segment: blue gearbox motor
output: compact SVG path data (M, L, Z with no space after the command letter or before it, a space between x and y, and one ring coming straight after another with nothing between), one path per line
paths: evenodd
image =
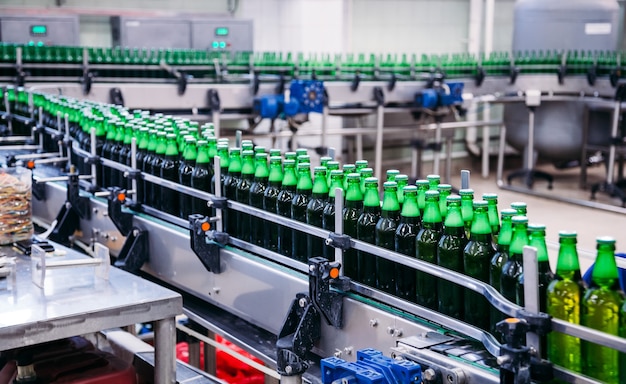
M433 109L461 104L463 100L462 96L464 87L464 83L458 82L451 82L435 88L429 88L418 91L415 95L415 105L418 107L428 109Z
M323 359L321 360L322 384L330 384L339 380L345 379L354 384L418 384L422 382L422 374L420 365L408 360L397 360L384 356L380 351L372 349L365 349L357 351L357 360L353 363L334 357Z
M298 114L304 114L313 112L322 114L324 105L324 87L323 82L315 80L293 80L290 85L290 99L286 103L284 95L280 94L276 95L264 95L254 99L253 109L256 114L263 118L275 119L281 117L286 118L294 116Z

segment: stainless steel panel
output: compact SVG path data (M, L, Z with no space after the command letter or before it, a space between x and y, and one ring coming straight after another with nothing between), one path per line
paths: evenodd
M80 45L78 16L74 15L62 16L50 16L46 17L40 16L18 15L2 15L0 18L0 41L10 43L16 43L27 44L32 41L35 42L42 42L46 45L73 46ZM36 35L31 33L31 26L46 26L46 31L45 35Z
M223 19L195 19L191 21L191 49L199 49L225 51L253 51L253 24L252 20L240 20L221 18ZM228 32L227 36L217 35L216 30L219 28L227 28ZM219 48L215 49L212 42L224 42L228 45L224 48Z

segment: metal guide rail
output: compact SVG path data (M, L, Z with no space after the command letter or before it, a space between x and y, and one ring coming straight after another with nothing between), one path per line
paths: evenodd
M63 223L70 226L57 235L66 240L80 228L79 238L90 243L98 241L112 243L111 250L123 261L122 266L130 270L142 270L165 282L223 308L277 335L288 303L297 293L307 290L306 275L311 273L311 266L238 239L220 231L221 221L217 218L217 231L204 217L192 217L187 221L148 207L137 207L127 196L132 196L134 191L84 193L77 188L80 176L70 174L65 187L57 177L45 184L45 198L34 201L34 212L44 221L53 222L56 209L68 205L77 207L76 217ZM397 346L398 352L407 357L412 354L409 342L399 343L402 337L433 332L455 336L438 345L470 338L482 344L481 348L472 347L472 353L479 353L483 349L493 356L500 356L501 346L491 335L480 329L361 284L351 281L340 289L332 288L327 292L338 292L343 299L343 326L322 326L316 354L323 357L363 347L377 347L384 351ZM453 282L482 295L496 308L505 314L524 319L535 324L548 324L555 330L626 352L624 339L556 319L548 320L539 314L529 312L506 300L491 286L461 274L353 239L349 239L348 246ZM142 177L147 181L212 202L219 213L224 208L264 219L324 239L331 245L341 233L339 229L337 234L228 200L150 175L109 160L101 159L103 165L122 171L125 177ZM498 366L485 357L485 364L478 364L480 375L491 377L497 382L493 369ZM589 383L593 381L556 368L556 375L575 383ZM68 147L77 155L85 158L92 155L73 146ZM445 359L446 354L447 348L439 348L439 359ZM151 233L149 242L141 243L141 235ZM530 337L528 343L538 349L537 339ZM338 261L341 265L342 246L337 246ZM478 365L460 358L460 364ZM451 372L453 365L439 367ZM134 207L139 211L127 211L126 206ZM95 195L108 197L106 203ZM472 368L464 373L472 377ZM215 171L219 177L219 161ZM274 282L275 286L268 286L266 282ZM430 364L436 364L431 356ZM362 319L369 319L364 325Z

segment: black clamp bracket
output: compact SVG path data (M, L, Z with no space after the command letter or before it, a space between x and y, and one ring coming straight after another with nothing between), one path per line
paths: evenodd
M81 196L80 197L79 174L76 172L72 172L68 174L67 189L67 201L71 204L73 208L81 219L89 220L91 217L90 201L89 197Z
M323 316L327 323L338 328L342 327L343 300L342 295L337 292L330 291L330 287L333 281L344 281L338 275L340 265L336 263L331 263L326 259L321 257L309 258L309 294L298 293L291 306L278 335L277 345L277 371L284 376L293 376L303 374L309 366L307 355L321 336L321 317Z
M352 92L356 92L357 91L361 81L361 76L359 71L357 70L351 82L350 88Z
M107 211L111 220L123 236L128 236L133 227L133 215L130 213L122 211L126 198L125 190L118 187L114 187L110 189L110 193L108 197Z
M177 77L176 75L177 81L177 89L178 95L183 95L186 91L186 90L189 80L193 77L182 71L179 71Z
M478 65L476 70L475 79L475 83L477 87L480 87L484 81L484 80L486 76L486 72L482 65Z
M228 243L229 239L229 234L222 232L218 232L212 229L212 224L210 218L197 214L189 215L190 239L190 244L191 248L207 270L216 274L221 273L221 261L220 252L224 245Z
M260 86L260 77L259 79L260 71L258 70L253 70L252 85L253 96L254 95L256 96L259 90Z
M509 75L510 83L511 85L515 84L516 81L518 76L520 73L520 69L518 66L512 65L511 65L509 69Z
M74 232L80 228L80 219L89 220L91 216L90 201L89 197L80 196L80 191L78 173L74 172L68 173L66 201L62 206L55 219L56 223L55 227L50 235L50 239L65 245L70 245L70 236L73 236Z
M595 65L590 66L587 71L587 79L588 83L590 86L594 86L597 79L597 68L598 70L597 64L593 64Z
M552 317L545 313L535 313L529 312L521 308L516 314L517 318L524 320L528 326L529 331L537 334L541 336L547 335L552 329Z
M45 183L38 183L34 178L34 172L32 172L31 175L31 179L32 193L35 198L40 201L45 201L47 197Z
M207 94L207 100L208 108L212 111L218 111L218 113L221 109L221 103L218 91L215 89L210 88L212 89L208 89Z
M100 156L96 155L89 155L84 158L84 160L85 164L90 165L99 165L101 161L101 160Z
M563 64L560 64L557 70L557 75L559 84L562 85L564 84L564 79L567 73L567 66Z
M398 79L395 73L392 73L389 81L387 87L388 91L390 91L390 92L394 90Z
M83 74L82 78L81 79L81 86L83 94L83 95L87 95L90 93L95 75L93 72L86 70Z
M114 87L109 90L109 99L111 104L119 105L124 106L124 103L125 104L123 95L121 89L117 87Z
M285 90L286 80L284 71L280 71L279 75L279 79L278 83L276 87L275 93L279 95L283 94Z
M621 76L621 69L617 68L610 70L609 78L610 82L610 85L611 83L612 87L616 87L618 84L619 80Z
M344 250L350 249L352 247L351 238L350 236L343 234L338 234L330 231L329 237L325 241L326 245L330 246Z
M210 198L211 204L212 207L216 209L221 209L223 210L228 208L227 203L228 203L228 199L224 197L211 196Z
M528 324L523 320L515 318L510 318L496 324L496 328L503 336L505 343L501 345L498 360L500 367L500 384L531 384L530 362L531 358L530 348L524 345L526 334L528 331Z
M377 106L381 106L385 104L385 97L384 92L382 88L378 86L377 86L373 88L373 97L377 105Z

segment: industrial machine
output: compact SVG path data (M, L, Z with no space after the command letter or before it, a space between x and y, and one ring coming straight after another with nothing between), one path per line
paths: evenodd
M77 15L65 16L46 16L46 17L26 15L5 15L0 15L0 41L5 43L24 44L31 44L55 46L75 46L80 44L79 29L79 20Z

